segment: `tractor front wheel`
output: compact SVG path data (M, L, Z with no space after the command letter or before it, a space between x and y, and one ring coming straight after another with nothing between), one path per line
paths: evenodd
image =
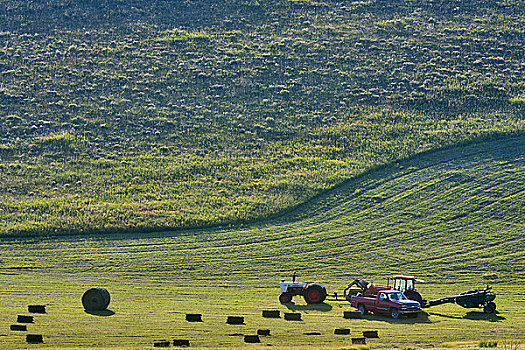
M292 295L289 293L282 293L279 297L279 302L283 304L290 303L292 299Z
M305 300L308 304L317 304L321 303L326 299L327 293L325 288L322 285L315 283L310 285L304 290L304 291L303 295Z
M489 302L484 306L484 312L487 313L494 313L496 310L496 305L493 301Z

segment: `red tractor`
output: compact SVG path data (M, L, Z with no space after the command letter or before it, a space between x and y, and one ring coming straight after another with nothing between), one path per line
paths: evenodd
M408 299L418 301L422 305L426 305L426 300L422 298L421 294L418 291L415 286L416 282L423 283L425 281L417 279L414 276L396 275L393 278L393 289L403 292Z
M381 291L394 289L403 292L408 299L417 301L424 305L425 301L415 287L415 282L425 283L423 282L425 281L419 280L412 276L396 275L393 278L393 284L392 288L388 280L387 286L383 286L368 282L364 280L355 280L347 286L344 292L345 297L349 302L351 296L359 293L363 295L375 295Z
M326 299L327 293L326 288L320 283L313 283L309 284L302 282L295 282L296 277L296 273L294 271L292 282L287 282L283 279L279 284L281 293L279 297L279 300L282 304L291 302L293 296L299 295L304 297L305 301L309 304L317 304L322 303Z

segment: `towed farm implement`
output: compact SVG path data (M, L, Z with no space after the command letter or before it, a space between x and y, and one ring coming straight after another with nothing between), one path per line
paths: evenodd
M416 282L424 283L424 281L419 280L412 276L397 275L393 277L393 289L403 292L408 299L418 301L421 305L422 309L447 303L454 303L465 308L483 308L483 311L487 313L492 313L496 311L496 305L493 300L496 298L496 294L491 291L490 285L483 289L477 289L464 292L458 295L428 301L423 298L415 286Z

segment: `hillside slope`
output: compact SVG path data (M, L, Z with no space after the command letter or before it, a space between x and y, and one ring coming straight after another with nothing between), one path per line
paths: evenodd
M0 0L0 235L36 235L86 233L139 232L244 222L278 213L376 165L411 156L419 152L494 134L524 131L525 81L524 53L525 9L524 1L387 1L235 0L225 1L205 0L172 1L162 0L10 1Z
M110 235L100 239L96 236L2 241L0 246L4 270L54 271L81 272L95 274L169 276L179 282L199 280L220 281L273 281L296 270L306 279L344 280L359 276L378 278L398 272L413 273L435 282L449 278L455 281L467 280L478 283L523 281L525 270L525 137L513 137L432 152L371 171L315 199L280 218L255 225L217 230L182 231L160 234Z

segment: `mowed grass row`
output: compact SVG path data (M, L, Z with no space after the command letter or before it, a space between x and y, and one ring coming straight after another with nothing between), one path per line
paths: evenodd
M6 239L0 240L1 260L0 279L5 287L1 292L1 322L5 330L30 303L48 304L49 314L38 318L33 329L46 335L46 346L113 347L149 347L155 339L188 338L196 347L242 346L242 337L228 334L254 334L258 328L270 328L273 334L262 343L278 346L348 346L351 339L332 335L335 328L348 326L356 337L363 330L378 329L382 338L370 342L371 346L392 347L414 346L427 347L457 341L476 342L483 339L525 339L523 330L524 232L523 217L524 197L525 137L514 137L433 152L371 171L280 217L255 224L218 229L208 229L150 234ZM347 303L330 303L317 308L307 307L302 300L288 308L278 303L278 281L289 276L297 270L301 281L323 282L331 292L339 292L357 276L384 284L387 276L397 273L413 274L429 283L420 288L426 299L443 297L491 284L497 294L498 314L490 316L454 305L443 305L428 310L428 314L415 321L392 321L387 318L371 316L363 320L344 320L341 313L351 309ZM85 314L79 299L86 289L96 285L108 287L113 298L110 308L116 315L104 317ZM303 312L304 320L298 323L261 319L262 309ZM19 348L24 339L7 330L0 339L3 347ZM236 328L225 324L227 315L246 316L246 325ZM205 322L197 325L185 323L183 313L202 313ZM322 335L315 338L303 334L318 330Z

